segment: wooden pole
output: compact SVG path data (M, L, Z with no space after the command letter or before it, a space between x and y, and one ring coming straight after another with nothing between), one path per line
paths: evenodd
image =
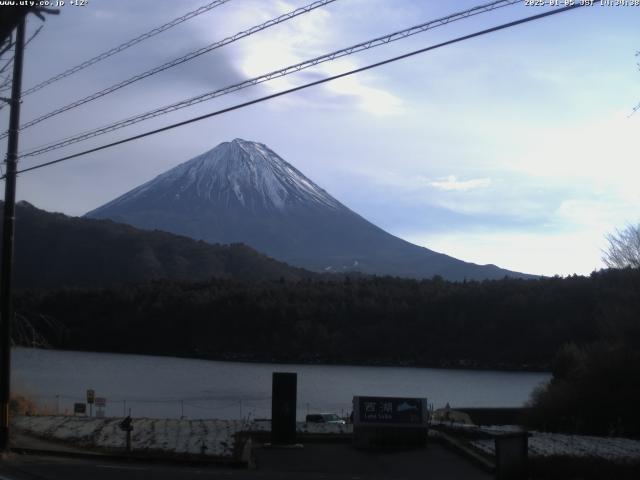
M13 77L10 111L10 117L6 164L4 209L0 282L0 329L1 333L0 346L1 351L0 360L0 451L9 451L9 415L11 360L11 322L13 317L12 302L12 275L14 243L16 180L20 115L20 103L25 31L25 21L23 17L18 24L15 45Z

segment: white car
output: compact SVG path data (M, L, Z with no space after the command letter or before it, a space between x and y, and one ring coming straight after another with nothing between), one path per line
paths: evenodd
M319 414L308 414L306 417L306 423L324 423L345 425L346 424L345 420L341 418L337 415L332 413L323 413Z

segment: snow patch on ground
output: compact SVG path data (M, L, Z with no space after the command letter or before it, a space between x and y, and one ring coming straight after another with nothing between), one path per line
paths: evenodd
M245 432L269 432L271 428L271 421L212 420L136 418L133 422L131 445L133 451L159 451L180 454L203 454L202 445L206 447L203 455L219 457L233 457L237 433ZM125 448L126 434L120 428L120 418L98 418L67 416L17 416L13 421L15 427L31 434L52 440L58 440L75 443L79 445L111 450ZM299 433L322 434L352 434L352 425L310 423L298 422L297 429Z
M134 420L131 441L133 451L160 451L181 454L201 454L203 444L206 448L204 454L208 456L225 457L233 457L236 435L246 427L244 422L237 420L221 420L159 419L139 418ZM85 417L59 416L24 416L14 418L14 426L26 432L45 438L76 443L80 445L106 449L121 449L125 448L126 434L119 428L120 418L101 419Z
M532 431L528 440L529 456L533 458L538 457L564 456L580 458L600 458L616 462L633 461L640 461L640 440L614 437L603 437L549 433ZM495 439L478 439L469 442L476 448L486 454L495 455ZM480 430L490 433L509 432L517 431L517 427L506 426L504 427L484 427Z

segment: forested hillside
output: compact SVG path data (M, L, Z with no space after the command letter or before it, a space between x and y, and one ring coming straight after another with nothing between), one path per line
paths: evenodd
M214 277L254 280L283 278L294 280L316 275L301 269L291 267L259 253L243 244L215 245L160 231L146 231L110 221L71 217L62 214L47 212L21 201L16 208L14 278L16 288L105 287L160 279L197 281Z
M627 323L636 321L640 312L640 270L601 271L588 277L551 278L535 280L506 280L453 283L437 278L421 281L381 277L329 281L321 280L244 282L216 279L200 283L156 282L131 287L99 290L65 290L46 292L25 292L15 300L18 312L38 325L38 318L56 319L64 328L47 331L47 326L40 327L50 344L58 348L270 361L298 361L506 368L548 368L557 350L567 342L588 343L625 328Z

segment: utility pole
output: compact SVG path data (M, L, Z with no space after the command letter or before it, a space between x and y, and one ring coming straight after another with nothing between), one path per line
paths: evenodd
M13 316L12 305L12 272L14 236L16 181L20 114L20 105L25 29L25 20L23 17L17 25L14 60L13 79L10 103L10 118L6 164L4 209L0 281L0 347L1 351L0 360L0 451L9 451L9 414L11 359L11 321Z

